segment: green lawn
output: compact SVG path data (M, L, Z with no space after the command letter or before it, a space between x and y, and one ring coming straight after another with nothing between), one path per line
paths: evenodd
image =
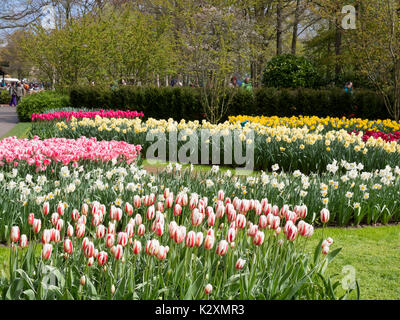
M342 271L342 268L349 265L354 267L360 288L361 299L366 300L400 300L400 225L394 226L354 228L339 228L317 229L312 239L306 242L306 250L312 253L322 236L322 232L324 232L324 238L331 237L334 241L330 249L342 248L342 250L331 264L328 270L328 274L334 276L336 280L341 281L345 275ZM8 272L9 252L8 248L0 246L0 275ZM356 298L355 290L349 298ZM41 254L39 245L37 249L37 255Z
M359 282L361 299L371 300L396 299L400 299L400 225L393 226L354 228L329 228L324 231L324 238L331 237L334 241L331 250L338 248L343 249L331 264L328 272L331 276L336 275L336 279L341 280L346 274L341 272L343 267L349 265L354 267L356 272L356 278ZM310 251L314 250L322 236L323 229L317 229L311 241L307 242L307 247Z
M16 137L21 139L23 138L27 138L28 133L31 127L31 123L29 122L21 122L17 124L15 124L17 125L6 134L4 136L0 137L0 140L4 138L9 137L16 136Z

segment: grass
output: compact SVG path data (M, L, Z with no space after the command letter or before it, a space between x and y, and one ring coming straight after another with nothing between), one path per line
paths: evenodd
M1 137L0 136L0 140L5 138L15 136L20 139L27 138L27 136L32 125L30 122L21 122L19 123L7 133Z
M313 251L324 233L324 238L331 237L334 241L330 249L343 248L332 262L328 270L328 274L333 276L340 281L349 273L343 271L343 266L351 266L355 268L355 275L360 287L360 298L364 300L400 300L400 225L396 226L371 227L355 228L337 228L317 229L313 237L307 244L307 249L311 252ZM356 296L354 291L351 295L352 299Z
M344 266L352 266L355 270L355 275L360 287L360 298L363 300L396 300L400 299L400 266L399 262L400 254L400 225L395 226L372 227L354 228L338 228L316 229L314 235L310 240L306 242L306 251L312 254L320 239L330 237L335 240L330 249L342 248L341 251L331 263L327 271L328 274L341 282L347 273L342 272ZM8 275L9 252L9 248L0 246L0 275ZM349 297L355 300L356 294L354 290ZM40 256L40 246L38 246L36 254Z

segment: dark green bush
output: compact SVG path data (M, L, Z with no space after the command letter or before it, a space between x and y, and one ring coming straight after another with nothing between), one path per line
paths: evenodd
M289 54L281 55L275 57L268 62L263 74L262 82L265 87L286 88L300 88L298 87L312 88L317 84L318 74L316 67L314 66L312 62L305 58Z
M382 97L373 91L360 89L354 91L351 95L338 88L322 89L309 89L305 88L293 89L261 88L254 89L253 93L246 90L236 90L223 121L227 119L229 115L290 116L297 115L326 117L331 116L339 117L346 116L353 116L370 119L389 119ZM70 103L73 108L89 108L123 110L134 110L143 111L146 118L166 119L171 118L178 120L182 119L191 120L203 120L200 93L200 89L185 87L152 88L130 87L126 86L116 90L89 87L85 88L75 88L70 91Z
M0 90L0 104L9 104L11 99L10 94L9 96L9 91L6 89L2 89L4 90Z
M36 93L23 97L18 105L16 110L18 115L19 121L23 122L27 122L31 121L33 113L42 113L49 109L57 109L67 107L69 106L69 96L53 91L45 91Z

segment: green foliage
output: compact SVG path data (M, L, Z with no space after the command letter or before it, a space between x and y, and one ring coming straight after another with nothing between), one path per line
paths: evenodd
M69 106L69 96L53 91L46 91L38 93L29 95L24 97L18 105L17 110L19 121L24 122L31 121L32 113L42 113L48 109L57 109Z
M315 85L318 75L315 66L310 61L305 58L289 54L276 56L268 62L264 72L262 81L263 85L267 87L290 88L306 87L311 89Z
M11 99L10 94L9 96L9 91L7 90L0 90L0 104L9 104Z
M334 88L328 89L291 89L259 88L252 93L246 90L231 89L236 91L222 120L227 120L228 116L238 115L261 116L291 116L296 115L325 117L330 116L338 117L354 115L360 118L375 119L384 119L389 118L382 97L373 91L369 90L355 90L352 95L346 94L343 89ZM196 88L180 87L154 88L125 86L119 89L114 90L97 87L78 87L70 90L70 99L71 107L93 109L134 110L143 111L146 118L166 119L171 118L178 120L182 119L189 120L200 120L204 118L202 112L200 90Z

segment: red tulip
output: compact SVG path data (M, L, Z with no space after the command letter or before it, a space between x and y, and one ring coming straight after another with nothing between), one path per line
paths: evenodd
M232 228L231 227L228 231L226 240L227 240L228 243L230 243L234 242L236 235L236 230Z
M239 258L236 263L235 266L236 269L239 270L243 269L244 266L246 262L246 260Z
M146 217L148 220L152 220L154 218L155 214L155 209L153 205L149 206L147 210Z
M223 240L222 240L218 243L216 251L217 255L223 256L226 255L229 246L227 241Z
M99 239L104 237L106 232L106 229L104 225L101 224L96 227L96 237Z
M27 236L24 234L22 234L20 238L20 246L22 249L26 247L27 247L28 243Z
M16 243L19 241L20 235L20 230L18 226L13 226L11 229L10 236L11 242Z
M207 284L205 287L205 291L204 289L206 295L210 294L212 292L212 288L213 289L211 284Z
M196 237L195 245L196 247L200 247L202 245L203 241L203 233L201 232L197 232Z
M119 243L115 248L114 253L114 257L118 260L122 259L123 255L123 248Z
M44 231L43 229L42 237L41 239L43 244L47 244L50 243L52 237L51 230L47 229L45 229Z
M135 254L139 254L141 251L141 247L142 249L141 243L140 241L134 240L133 247L133 253Z
M106 246L109 248L113 247L115 239L115 238L114 234L109 234L111 233L107 234L106 239Z
M245 215L241 214L238 214L236 220L236 226L241 229L245 228L246 224L246 219Z
M28 223L29 225L33 225L33 222L35 218L34 219L34 214L32 213L30 213L28 217Z
M71 240L69 239L65 239L64 244L64 249L65 253L72 254L73 252L73 245Z
M204 247L207 251L208 250L212 249L215 241L215 237L210 235L207 235L204 241Z
M262 231L258 231L254 237L253 238L253 244L257 245L258 246L262 245L262 244L264 240L265 235Z
M143 236L145 233L145 226L142 224L140 224L138 228L138 234L139 236Z
M330 213L328 209L324 208L321 211L321 221L322 223L326 223L328 222L330 217Z
M53 248L51 244L47 243L43 245L42 252L42 258L45 260L49 260L51 256L52 251L52 247Z
M97 262L99 266L103 266L107 263L108 259L108 255L105 251L101 251L97 256Z
M186 237L186 242L185 242L187 247L192 248L194 247L196 239L196 233L193 231L189 231Z
M135 195L133 199L133 203L135 208L138 208L136 209L140 208L141 204L141 200L140 196L136 195Z
M42 211L44 215L47 215L49 213L50 207L48 202L45 202L43 205L43 207Z

